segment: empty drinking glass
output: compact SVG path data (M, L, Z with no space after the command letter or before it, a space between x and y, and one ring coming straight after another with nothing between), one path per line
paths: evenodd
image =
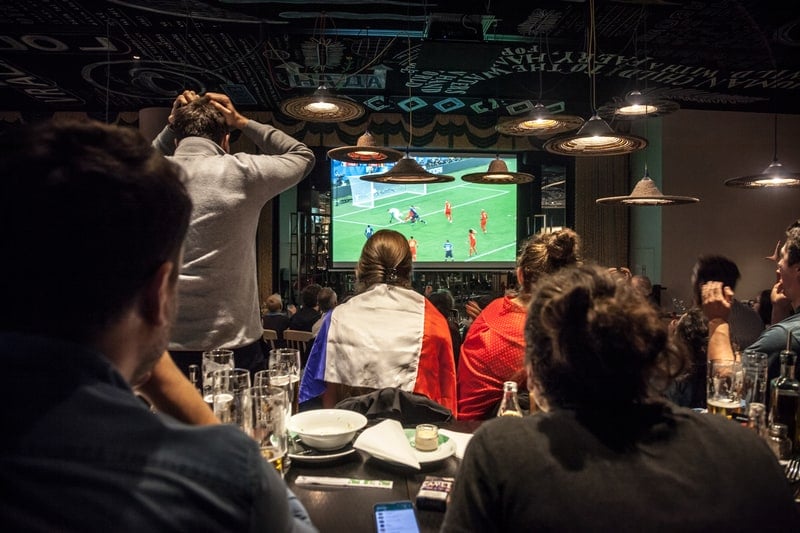
M207 403L212 404L213 398L211 397L212 391L212 386L211 373L216 370L231 369L235 368L234 359L234 351L227 349L216 349L203 352L201 372L202 374L202 392L204 399Z
M276 470L283 476L284 472L284 462L287 451L286 406L289 401L284 390L278 387L261 386L248 389L246 397L246 407L247 417L244 431L258 442L262 456L273 465Z

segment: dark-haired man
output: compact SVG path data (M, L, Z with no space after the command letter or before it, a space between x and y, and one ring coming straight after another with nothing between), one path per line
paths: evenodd
M293 518L289 501L298 517L305 511L291 498L276 471L261 457L257 443L233 426L190 427L166 415L153 414L130 388L148 377L163 358L177 306L177 287L182 244L193 208L177 167L161 156L134 130L86 122L42 125L5 136L0 161L0 214L0 294L0 356L4 364L0 385L10 403L0 417L5 436L0 440L0 531L285 531L314 529L305 518ZM63 302L70 310L55 319L45 316L53 301Z
M767 353L769 363L768 376L770 380L779 374L780 363L779 358L780 352L785 349L790 335L791 339L790 349L800 354L800 315L797 311L800 307L800 225L794 223L788 227L785 234L786 242L779 248L776 259L778 280L772 290L774 297L788 300L793 311L791 315L766 329L761 334L747 349ZM700 295L704 313L709 320L709 335L708 356L709 360L722 359L733 359L731 344L731 312L734 293L731 286L719 281L712 281L702 285Z
M202 351L217 348L233 348L236 366L253 370L263 367L266 351L258 301L255 240L261 209L270 199L295 185L310 172L314 164L314 153L305 145L273 127L247 118L238 112L225 94L211 93L201 96L187 90L176 98L168 124L152 144L184 170L187 176L186 185L194 205L181 268L179 291L181 303L169 350L184 372L191 363L200 364ZM230 153L230 129L238 129L260 149L260 154Z

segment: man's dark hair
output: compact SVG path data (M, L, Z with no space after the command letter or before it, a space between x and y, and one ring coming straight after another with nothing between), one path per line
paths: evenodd
M310 284L303 288L301 292L301 302L303 307L307 307L312 308L317 306L318 302L318 296L320 291L322 287L317 284Z
M699 305L702 301L701 292L701 288L704 283L712 281L716 281L720 282L734 290L740 277L740 272L736 264L731 260L723 256L715 255L705 255L699 257L693 268L691 279L695 304Z
M800 263L800 219L787 228L786 235L786 245L788 264L793 265Z
M158 154L136 130L89 121L49 122L7 133L2 140L4 148L0 160L0 225L3 229L0 239L0 292L3 296L0 329L68 339L80 342L91 340L133 304L148 280L165 261L174 261L176 279L181 248L191 214L191 202L183 185L179 168Z
M205 138L221 144L225 136L229 132L229 128L222 113L214 106L208 97L204 96L178 108L173 115L173 120L170 126L178 140L193 136Z

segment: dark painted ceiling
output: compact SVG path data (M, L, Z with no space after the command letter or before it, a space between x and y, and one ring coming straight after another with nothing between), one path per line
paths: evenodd
M242 110L277 110L282 99L310 92L323 81L375 111L502 116L523 112L538 100L556 110L587 117L594 105L586 58L590 9L588 0L486 1L345 0L324 2L290 1L110 0L1 0L0 9L0 108L31 113L76 110L105 113L168 105L181 88L227 92ZM674 100L684 108L800 113L800 4L795 0L597 0L595 8L596 47L595 106L600 106L634 89Z

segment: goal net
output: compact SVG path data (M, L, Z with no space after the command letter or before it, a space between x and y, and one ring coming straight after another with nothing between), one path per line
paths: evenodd
M364 208L375 208L375 202L383 199L406 194L421 196L427 194L427 184L388 184L371 182L362 180L356 177L351 177L350 183L352 198L352 205Z

